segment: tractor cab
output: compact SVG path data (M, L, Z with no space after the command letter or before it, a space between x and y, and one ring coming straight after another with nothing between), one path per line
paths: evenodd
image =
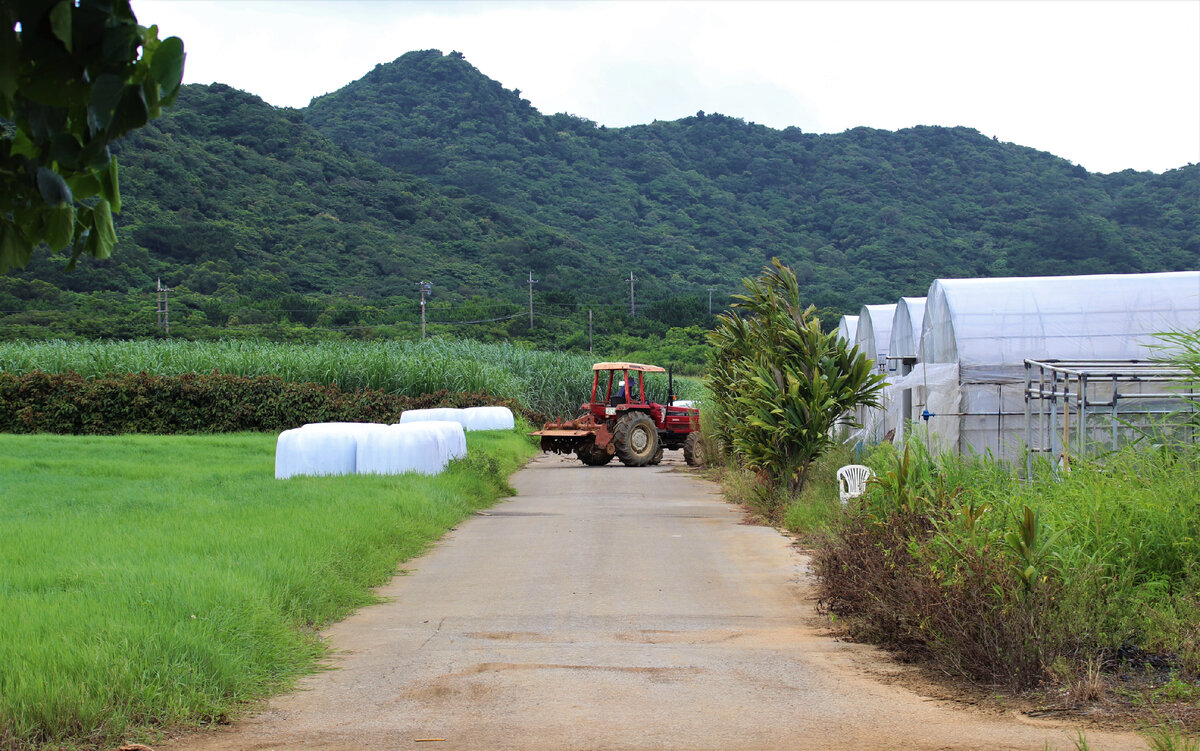
M598 421L604 421L615 418L632 409L650 412L656 405L650 402L646 391L645 374L653 372L666 373L665 369L658 366L619 362L604 362L593 365L594 377L590 403L581 405L581 409L588 411Z

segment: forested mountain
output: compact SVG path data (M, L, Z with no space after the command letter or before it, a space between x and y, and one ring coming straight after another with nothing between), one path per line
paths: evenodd
M996 141L968 128L918 127L895 132L859 128L830 136L775 129L714 113L626 128L607 128L568 114L545 115L471 66L459 53L411 52L301 110L277 109L224 85L186 87L174 111L122 142L119 153L125 209L116 222L120 242L113 258L65 275L44 258L26 271L0 279L0 310L20 310L24 319L0 318L0 336L27 334L39 326L103 334L85 321L87 310L115 310L153 289L157 276L177 289L185 322L217 328L279 321L332 328L415 320L416 283L428 279L452 320L513 316L527 303L527 274L538 280L535 304L550 315L531 333L525 317L487 325L489 335L536 336L551 344L582 346L576 322L570 342L556 335L553 321L576 320L585 307L605 312L608 327L660 333L670 324L705 323L704 289L716 287L718 304L776 255L794 267L811 302L840 312L923 292L939 276L1128 272L1200 268L1200 164L1166 172L1096 175L1042 151ZM636 275L639 305L654 325L627 319L629 271ZM33 303L56 294L35 279L64 291L56 305L80 309L75 317Z
M334 140L375 157L385 165L509 205L585 241L593 241L621 259L681 282L707 284L757 272L774 255L796 266L815 303L843 307L921 293L936 276L1093 273L1195 268L1200 258L1200 165L1159 175L1129 172L1097 176L1050 154L993 140L969 128L918 127L895 132L859 128L835 135L805 134L795 127L780 131L726 116L700 113L682 120L611 130L569 115L542 116L518 95L480 74L457 53L413 52L332 94L314 100L304 116Z

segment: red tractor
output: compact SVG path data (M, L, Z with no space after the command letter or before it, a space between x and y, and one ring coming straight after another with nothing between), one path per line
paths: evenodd
M699 412L696 408L674 406L673 380L669 375L665 405L653 402L647 396L645 374L668 372L659 366L620 362L595 363L591 401L582 405L583 414L574 420L547 423L543 429L531 434L539 437L542 451L566 454L574 453L586 466L606 465L615 455L624 465L636 467L659 464L665 449L683 449L686 463L693 466L700 463L699 434Z

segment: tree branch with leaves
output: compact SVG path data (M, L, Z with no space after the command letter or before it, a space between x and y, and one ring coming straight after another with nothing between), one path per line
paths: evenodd
M34 249L44 243L56 252L70 249L69 269L84 252L96 258L108 258L116 241L112 214L121 211L117 164L108 146L126 133L146 124L174 101L181 84L185 57L182 42L175 36L159 41L157 26L140 27L127 0L8 0L0 5L0 173L0 273L29 264Z

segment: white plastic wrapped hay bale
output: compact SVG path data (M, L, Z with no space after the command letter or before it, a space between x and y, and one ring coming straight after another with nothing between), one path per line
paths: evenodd
M401 414L400 423L404 424L433 421L448 421L463 424L463 414L464 410L456 408L432 408L428 409L420 409L406 410Z
M405 427L419 427L426 428L440 432L445 441L447 453L449 461L464 458L467 454L467 447L463 425L454 421L425 421L427 422L408 423Z
M358 437L356 460L356 470L358 474L374 474L389 475L413 472L429 475L439 474L446 466L449 460L449 450L441 429L424 423L407 425L401 424L388 426L383 430L371 430Z
M357 442L356 431L337 426L315 424L281 432L277 440L275 476L279 480L299 475L318 476L355 474L357 455Z
M512 430L515 426L515 421L513 413L509 408L501 406L483 406L463 409L463 422L464 428L469 431L490 430Z
M313 430L331 434L343 434L357 436L367 431L390 427L386 424L380 423L340 422L327 422L323 423L309 423L304 425L299 429L306 430Z

